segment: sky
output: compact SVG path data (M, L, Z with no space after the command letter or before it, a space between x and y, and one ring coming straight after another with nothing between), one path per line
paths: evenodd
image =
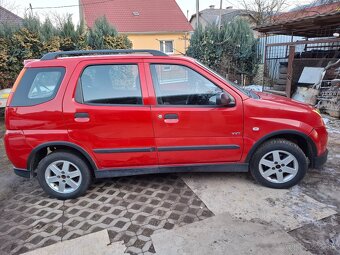
M77 24L79 21L79 11L78 6L72 7L57 8L45 9L34 9L40 7L50 7L75 5L79 5L79 0L59 0L55 1L51 0L50 1L44 0L0 0L0 4L2 4L9 9L18 15L22 17L31 9L29 9L30 3L33 8L33 13L37 14L43 19L48 15L53 21L53 17L57 15L61 15L72 14L73 21ZM189 18L195 13L196 5L196 0L176 0L176 1L182 10L185 15L187 15L187 11L189 11ZM215 5L215 8L219 8L220 0L200 0L200 10L206 9L211 5ZM222 0L222 7L225 8L229 6L233 6L235 8L240 7L239 0ZM289 4L286 9L296 7L297 1L299 5L305 4L311 2L311 0L288 0Z

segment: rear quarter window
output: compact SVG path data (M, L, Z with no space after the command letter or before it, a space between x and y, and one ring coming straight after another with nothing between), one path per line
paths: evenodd
M61 67L50 67L46 68L31 68L27 69L22 78L17 88L14 93L10 106L16 107L17 106L31 106L40 104L52 100L55 96L65 75L65 68Z

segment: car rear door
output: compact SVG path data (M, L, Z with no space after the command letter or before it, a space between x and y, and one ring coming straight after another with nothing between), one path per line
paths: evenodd
M159 161L159 165L213 163L236 162L241 159L243 144L243 109L242 98L234 91L208 72L194 64L188 61L182 60L167 60L162 59L156 61L148 60L146 65L148 70L147 74L148 88L154 101L151 110ZM224 91L234 99L236 104L231 107L222 107L216 104L216 95Z
M63 108L64 116L68 129L70 140L87 150L95 159L99 169L122 168L136 166L152 166L157 165L157 160L150 108L145 80L145 74L144 67L140 59L123 58L115 59L111 58L107 60L86 60L79 63L70 82L64 98Z

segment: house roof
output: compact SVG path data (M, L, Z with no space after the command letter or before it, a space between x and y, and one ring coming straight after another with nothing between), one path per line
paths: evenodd
M139 33L162 32L183 32L194 31L191 25L187 20L185 16L177 4L175 0L115 0L98 2L97 0L80 0L81 4L81 11L88 27L92 27L96 19L100 17L105 16L109 22L111 24L116 28L118 32L127 33Z
M3 23L19 25L22 23L23 19L15 14L4 8L5 7L0 6L0 23L5 24Z
M296 11L284 13L278 15L273 18L273 22L269 24L265 24L257 27L255 30L265 33L282 34L291 34L308 37L323 37L332 36L333 33L340 28L340 2L336 3L312 7Z
M247 15L252 16L252 15L249 11L241 9L234 9L231 8L227 9L222 9L221 18L222 22L228 22L232 21L235 17ZM212 24L217 24L219 19L220 11L220 9L210 8L200 11L199 14L200 18L203 18L207 23ZM191 23L192 19L196 17L196 14L193 14L190 20Z
M336 12L340 12L340 2L336 2L336 3L322 5L309 7L299 10L288 12L282 13L273 17L273 22L276 23L285 22L288 20L292 21L293 20L305 18L310 17L314 17L326 14L328 14Z

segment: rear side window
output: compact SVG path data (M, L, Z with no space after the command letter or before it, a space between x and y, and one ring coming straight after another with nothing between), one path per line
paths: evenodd
M59 67L54 67L52 68L31 68L27 69L18 86L13 96L10 106L31 106L43 103L49 101L54 98L59 88L64 76L65 72L65 68Z
M76 101L87 104L110 105L141 105L143 102L138 69L138 65L134 64L117 64L111 65L93 65L85 68L79 80L76 95Z

